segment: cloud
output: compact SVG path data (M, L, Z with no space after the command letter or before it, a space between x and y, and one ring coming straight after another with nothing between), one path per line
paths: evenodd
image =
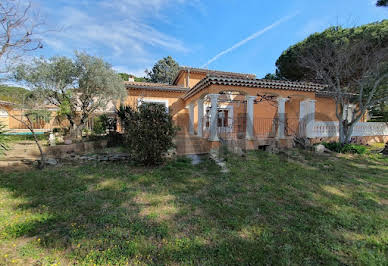
M235 44L231 47L222 51L212 58L206 63L202 66L203 68L208 66L208 65L212 63L222 56L229 53L245 44L250 41L257 38L266 32L289 20L297 15L299 13L295 13L295 14L284 17L280 19L268 26L256 32L244 39Z
M49 14L61 30L53 33L52 32L43 38L46 45L50 47L55 53L65 54L69 55L75 50L79 50L98 55L103 55L110 60L117 60L120 64L125 59L134 64L149 65L151 60L153 61L155 56L151 53L153 48L157 48L157 51L164 50L169 52L188 53L190 50L183 42L174 36L165 33L157 28L155 21L163 20L163 12L169 7L178 4L189 4L198 1L178 0L104 0L97 2L85 0L82 3L71 1L61 3L62 9L47 8L46 13Z

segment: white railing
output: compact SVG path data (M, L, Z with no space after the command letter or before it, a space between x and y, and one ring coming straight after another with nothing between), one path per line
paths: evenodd
M322 121L315 121L310 123L306 128L306 135L308 138L325 137L335 137L339 136L339 123L330 121L326 122ZM361 136L388 136L388 123L384 122L359 122L353 127L352 137Z

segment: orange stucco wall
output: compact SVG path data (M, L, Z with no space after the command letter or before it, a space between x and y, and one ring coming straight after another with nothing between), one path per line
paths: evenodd
M335 101L333 98L317 97L316 100L315 106L316 110L315 115L315 119L318 121L336 121L337 119L336 114Z
M278 108L277 106L276 97L290 98L285 104L286 114L288 125L291 131L297 131L299 118L300 106L300 102L309 99L316 100L316 120L321 121L336 121L335 110L335 100L328 98L315 97L315 92L309 92L260 88L254 88L230 86L211 85L203 90L194 94L189 98L185 100L181 97L185 94L181 92L148 91L146 90L129 90L125 104L133 105L137 103L140 98L151 100L168 100L169 111L173 116L174 121L182 130L181 132L185 133L188 131L189 117L187 106L193 102L194 104L194 123L195 133L197 130L198 118L197 100L208 94L217 94L223 91L238 91L246 95L256 96L257 95L271 95L275 96L274 101L264 101L254 104L254 131L265 135L273 126L273 119L277 117ZM242 101L246 99L244 95L237 96L240 103L224 103L222 107L233 106L233 121L239 121L237 120L246 114L246 106ZM185 83L185 75L181 75L177 83ZM237 130L234 126L232 130ZM234 124L236 127L241 125Z
M12 109L11 107L7 106L0 106L1 109L6 109L9 113L8 117L0 117L0 122L4 125L5 125L7 129L26 129L26 126L18 120L19 119L25 121L26 121L26 119L23 114L24 113L22 110L18 109ZM56 112L52 112L51 115L51 119L49 123L45 123L43 122L39 123L35 123L33 124L35 129L51 129L55 127L59 127L62 125L59 125L55 118L56 118ZM14 118L15 116L17 119Z
M187 78L189 81L189 87L191 88L195 86L199 81L206 77L206 74L196 73L189 73L185 72L181 74L180 75L176 83L176 85L187 86Z

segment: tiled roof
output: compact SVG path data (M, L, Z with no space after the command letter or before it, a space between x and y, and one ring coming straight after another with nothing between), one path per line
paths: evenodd
M7 106L14 105L14 103L6 101L4 101L0 100L0 105L6 105Z
M237 86L243 87L264 88L273 89L290 90L312 92L316 92L324 89L326 87L323 85L314 83L302 82L294 82L274 80L260 79L233 78L229 76L217 75L209 75L203 79L192 88L185 93L184 99L188 98L194 94L209 86L214 84L218 85Z
M232 77L237 77L249 79L255 79L256 77L256 75L252 74L238 73L234 72L229 72L214 70L204 69L200 68L186 67L181 67L180 70L174 79L173 85L175 83L181 74L181 73L189 71L191 73L198 73L210 75L220 75Z
M182 86L172 85L160 83L137 82L125 82L126 87L132 89L137 89L156 90L160 91L179 92L184 92L188 90L188 88Z

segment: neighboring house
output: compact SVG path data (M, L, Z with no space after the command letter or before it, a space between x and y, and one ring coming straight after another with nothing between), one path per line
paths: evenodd
M336 115L335 100L327 93L323 92L324 86L319 84L258 79L252 74L246 74L185 67L180 69L172 85L154 83L132 82L126 82L128 97L125 104L134 106L146 102L153 102L165 105L180 130L179 135L183 147L182 153L201 153L219 145L220 141L238 143L246 148L255 148L273 143L280 145L291 146L295 136L312 138L331 137L338 137L338 122ZM375 127L370 130L379 131L369 135L376 134L380 132L388 134L380 124L367 124ZM369 134L364 132L359 133L360 129L355 127L355 136ZM186 145L190 142L194 145Z
M14 132L25 132L28 128L22 123L19 120L25 121L26 119L24 115L25 110L21 109L16 105L14 103L6 101L0 101L0 121L9 131ZM59 122L55 120L58 107L48 105L43 107L45 111L46 110L52 112L50 113L51 119L48 123L44 121L36 120L33 121L33 128L39 131L49 131L56 127L60 127Z

